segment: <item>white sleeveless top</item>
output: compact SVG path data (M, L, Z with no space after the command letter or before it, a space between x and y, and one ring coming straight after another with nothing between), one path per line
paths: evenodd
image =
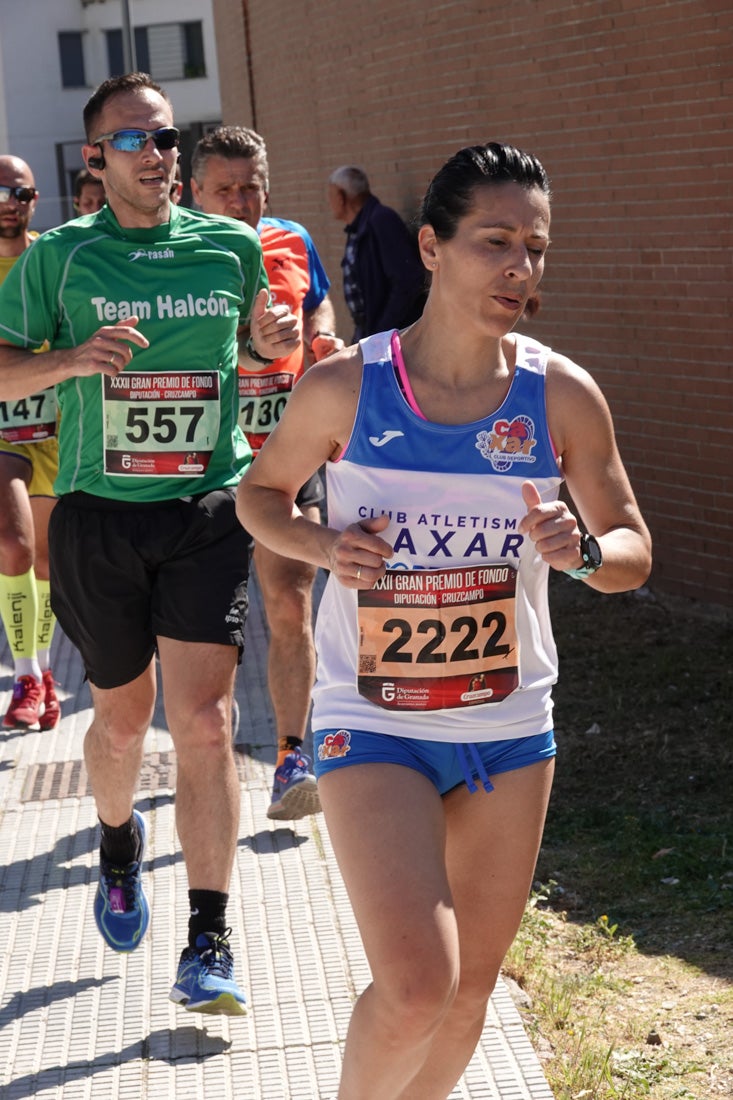
M468 424L446 425L427 421L412 402L409 384L401 373L396 335L387 331L362 341L363 377L352 434L340 460L326 464L328 524L337 529L382 513L390 516L389 526L380 535L396 549L385 577L372 592L357 593L330 577L320 604L316 627L317 677L313 692L313 730L342 727L431 740L467 743L531 736L552 729L551 687L557 677L557 655L551 629L547 597L548 568L517 527L526 510L521 493L522 482L531 478L545 501L557 499L562 478L546 422L545 377L549 348L517 334L516 369L503 405L487 417Z

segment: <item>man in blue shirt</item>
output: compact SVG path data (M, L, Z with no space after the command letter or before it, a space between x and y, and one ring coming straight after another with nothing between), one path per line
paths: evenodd
M416 320L421 314L425 295L425 274L414 242L405 224L397 212L383 204L371 193L368 178L361 168L353 166L341 166L329 177L328 198L333 217L345 223L347 239L342 265L345 299L354 323L353 342L377 332L404 327Z

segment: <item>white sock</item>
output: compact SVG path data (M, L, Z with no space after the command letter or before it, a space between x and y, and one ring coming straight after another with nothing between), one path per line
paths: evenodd
M42 672L37 658L17 658L14 663L15 665L15 679L18 680L22 676L27 675L31 675L40 683L42 679Z

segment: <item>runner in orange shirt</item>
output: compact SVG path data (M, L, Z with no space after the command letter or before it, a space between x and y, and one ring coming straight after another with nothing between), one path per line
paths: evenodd
M231 126L211 131L200 140L193 154L191 187L194 199L206 213L223 214L245 222L258 231L273 301L286 304L302 320L303 343L294 353L269 363L243 355L240 359L240 422L255 456L279 419L295 384L310 364L344 345L334 334L334 311L327 293L330 285L312 241L304 227L292 221L264 216L269 197L269 177L266 147L262 138L252 130ZM277 727L278 753L269 818L294 820L321 810L310 760L303 752L315 666L315 655L312 633L312 589L316 574L315 567L274 554L264 546L256 545L254 558L269 625L268 685ZM298 492L298 505L311 520L318 522L325 490L318 472Z

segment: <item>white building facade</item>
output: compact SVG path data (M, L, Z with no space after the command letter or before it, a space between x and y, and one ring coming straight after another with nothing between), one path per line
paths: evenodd
M216 48L210 0L0 0L0 152L19 156L31 166L40 195L32 227L43 231L73 216L71 198L75 176L83 166L80 148L84 141L82 109L95 87L108 77L135 69L149 72L171 97L176 125L182 130L182 175L187 185L190 152L201 134L221 120Z

